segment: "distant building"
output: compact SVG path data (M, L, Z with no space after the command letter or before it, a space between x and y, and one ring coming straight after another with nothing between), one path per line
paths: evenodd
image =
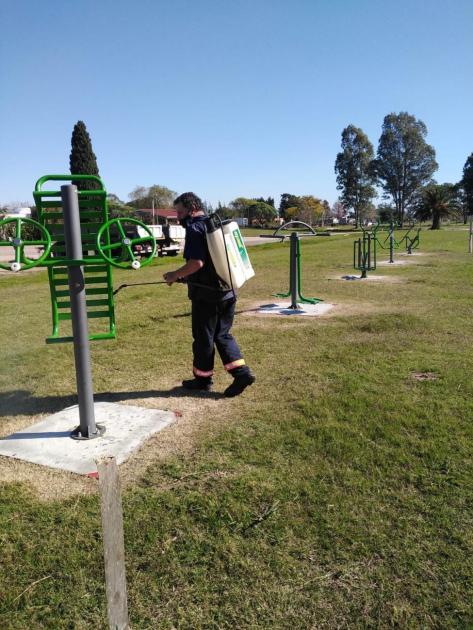
M174 225L179 223L176 210L172 208L161 208L157 209L140 209L136 210L136 215L143 220L143 222L150 224L170 225Z

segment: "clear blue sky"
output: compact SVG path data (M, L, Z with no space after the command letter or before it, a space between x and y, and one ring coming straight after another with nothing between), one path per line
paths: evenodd
M180 193L190 189L212 203L227 202L238 196L274 196L278 202L280 193L309 194L335 201L338 196L333 168L342 129L351 123L364 129L376 149L384 115L405 110L426 122L429 141L437 150L437 181L459 181L467 157L473 150L473 4L472 0L149 0L20 0L0 3L0 202L30 201L35 180L43 174L68 172L71 131L79 118L86 123L107 189L124 199L136 185L162 184Z

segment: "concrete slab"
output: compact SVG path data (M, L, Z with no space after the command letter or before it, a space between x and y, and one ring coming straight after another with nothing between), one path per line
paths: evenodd
M261 305L259 309L255 311L257 314L287 316L305 316L314 317L323 315L333 308L332 304L325 303L311 304L305 304L299 303L299 309L290 309L291 302L281 302L279 303L274 303Z
M393 267L407 264L409 261L409 259L404 259L398 260L400 259L395 259L392 264L388 261L390 260L385 260L379 261L376 263L378 267L381 266L385 266L389 267L389 266Z
M79 425L79 409L76 405L49 416L40 422L0 440L0 455L6 456L46 466L83 474L95 473L97 469L95 459L106 456L114 456L119 464L123 463L147 438L164 428L175 420L174 412L106 402L99 402L95 404L95 423L102 425L107 429L102 437L84 441L75 440L70 437L71 432Z
M395 276L371 275L375 272L368 272L368 276L365 278L361 278L361 276L353 275L346 275L339 277L339 276L331 278L332 279L352 281L363 281L363 283L374 281L382 281L394 283L400 282L400 279Z

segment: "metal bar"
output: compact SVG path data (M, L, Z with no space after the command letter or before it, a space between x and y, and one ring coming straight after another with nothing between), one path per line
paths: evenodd
M297 250L298 236L297 232L292 232L290 238L290 277L291 309L298 309L297 300Z
M94 405L91 366L84 273L81 266L71 266L68 271L72 324L74 343L74 351L79 409L80 426L70 436L79 439L90 439L98 436L103 432L95 423ZM74 184L61 186L61 196L63 203L64 229L67 257L73 260L78 260L82 258L82 248L79 210L77 188Z

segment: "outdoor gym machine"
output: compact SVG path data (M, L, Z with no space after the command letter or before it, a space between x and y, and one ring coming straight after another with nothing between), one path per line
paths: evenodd
M272 235L260 235L261 238L266 238L277 239L281 242L288 238L290 239L290 260L289 283L289 291L286 293L281 293L273 294L277 297L285 298L291 296L291 304L289 308L295 310L299 310L298 301L302 303L316 304L324 300L317 298L307 298L302 295L301 288L301 257L300 238L318 236L311 226L301 221L290 221L278 227ZM290 235L281 233L290 227L297 225L304 226L305 230L301 234L296 231L291 231Z
M106 191L100 178L92 175L46 175L38 180L33 194L38 212L38 221L24 218L10 218L0 221L0 228L8 235L0 241L0 247L14 247L14 260L9 264L0 263L0 267L15 272L36 267L47 267L51 296L53 331L46 343L73 342L75 362L80 424L72 433L71 437L84 440L98 437L105 429L95 423L89 340L112 339L116 337L115 324L112 273L113 266L125 269L137 269L150 263L156 251L156 243L153 235L146 225L134 219L115 219L109 220ZM62 185L60 190L43 190L43 184L50 182L93 182L97 189L80 190L73 184ZM138 261L133 252L133 244L152 242L153 250L149 257ZM89 335L88 319L108 319L108 331ZM126 234L126 226L129 222L144 228L146 236L139 238L129 238ZM44 247L44 252L36 259L29 259L24 249L28 246ZM72 336L59 336L60 321L70 320L72 324ZM22 238L26 228L38 233L40 238ZM111 229L117 234L112 242ZM8 236L10 230L14 235Z
M400 245L404 240L405 242L407 254L411 255L413 249L417 249L420 244L420 235L421 227L417 228L415 234L411 235L411 232L414 228L414 226L411 226L404 236L400 240Z
M412 255L412 250L418 248L420 244L420 234L421 228L415 228L415 225L411 225L403 236L399 240L396 240L394 223L391 221L388 234L382 243L377 234L379 227L378 223L373 230L378 245L383 249L387 249L389 246L389 263L394 263L394 250L399 249L403 242L405 243L407 253ZM412 230L416 230L414 234ZM387 241L390 244L386 245Z
M391 221L389 228L388 234L382 243L379 237L378 238L379 223L373 228L372 233L375 240L379 246L383 249L389 249L389 263L394 263L394 249L398 249L400 243L396 241L395 236L394 224Z
M367 272L376 270L376 245L377 241L376 234L376 228L372 231L364 230L362 227L363 236L354 241L354 268L361 271L361 279L367 278Z

